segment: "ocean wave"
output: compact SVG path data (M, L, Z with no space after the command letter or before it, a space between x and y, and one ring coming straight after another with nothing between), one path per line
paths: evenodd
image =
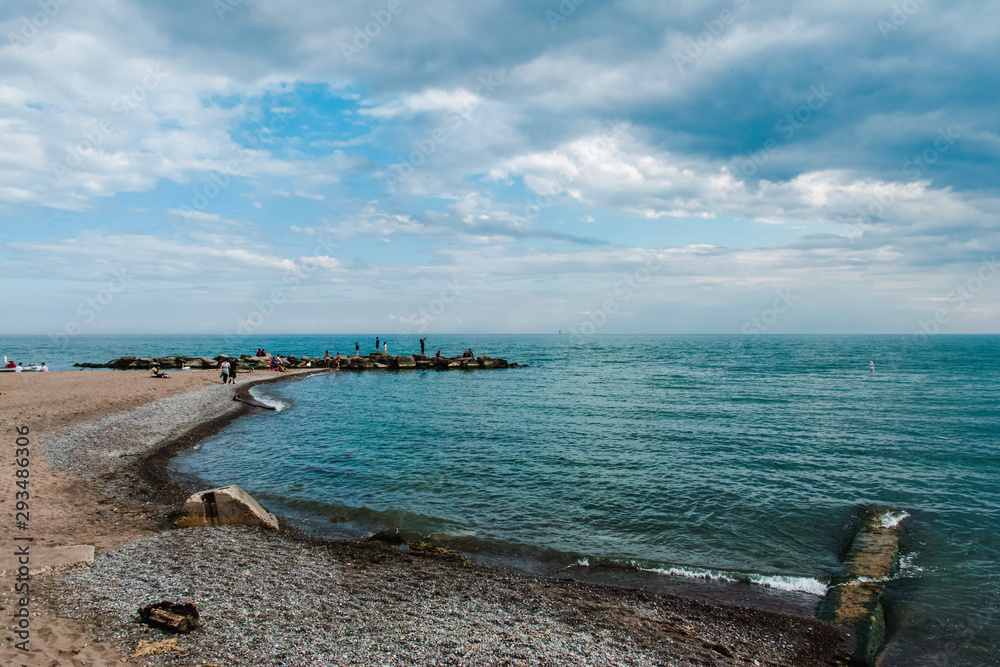
M818 596L824 596L830 587L814 578L782 575L745 574L684 567L671 567L669 568L640 568L641 570L669 576L716 581L728 583L749 583L784 591L801 592Z
M902 554L899 558L898 572L893 579L902 579L915 578L926 569L913 563L919 552L914 552L906 554Z
M895 528L906 518L907 518L911 515L904 511L894 512L887 510L879 519L878 525L884 528Z
M276 412L280 412L291 405L277 398L267 396L263 396L256 391L257 387L251 387L249 391L250 395L257 401L262 404L273 408Z

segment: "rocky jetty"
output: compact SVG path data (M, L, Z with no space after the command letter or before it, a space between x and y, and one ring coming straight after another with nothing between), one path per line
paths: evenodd
M432 357L423 355L399 356L373 353L368 355L341 357L340 370L384 370L430 369L439 370L470 370L500 368L518 368L518 363L508 363L505 359L486 356L474 357ZM123 356L104 363L75 363L74 367L87 368L103 368L121 370L148 370L156 366L162 370L187 368L194 369L218 369L222 361L238 362L241 370L265 369L269 368L269 358L245 355L220 355L212 357L177 355L160 357ZM287 355L275 355L284 368L336 368L336 359L328 360L318 357Z

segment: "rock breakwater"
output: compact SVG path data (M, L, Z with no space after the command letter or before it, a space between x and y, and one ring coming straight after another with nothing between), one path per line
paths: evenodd
M399 356L373 353L368 355L354 355L338 359L289 355L276 355L275 360L285 368L325 368L356 371L371 370L396 370L419 369L450 370L470 370L520 367L518 363L508 363L505 359L486 356L432 357L423 355ZM162 369L218 369L223 361L238 362L241 371L270 368L270 357L245 355L218 355L214 357L176 355L156 357L123 356L104 363L81 362L73 365L80 368L128 370L148 370L154 367Z

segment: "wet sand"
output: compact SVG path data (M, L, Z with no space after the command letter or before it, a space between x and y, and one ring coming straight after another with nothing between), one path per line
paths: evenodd
M38 551L69 545L95 545L98 554L94 566L39 574L33 580L31 658L11 649L11 632L6 631L0 657L3 664L119 664L143 642L170 638L133 620L138 606L163 599L191 599L199 606L204 627L176 642L181 651L130 659L131 664L166 665L238 664L285 665L372 664L534 664L829 665L843 641L837 631L815 620L649 592L554 580L368 543L319 541L286 529L271 535L247 528L172 530L169 520L187 491L165 477L168 458L252 407L232 401L235 390L276 374L258 372L240 376L237 388L221 386L214 371L175 372L169 380L150 379L147 372L82 372L0 374L0 409L5 434L0 521L6 553L13 542L14 426L31 428L31 534ZM0 600L5 616L13 610L12 579L6 575Z

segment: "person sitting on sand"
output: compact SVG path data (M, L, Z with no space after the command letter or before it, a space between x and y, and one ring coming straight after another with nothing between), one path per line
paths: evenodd
M171 377L168 374L161 372L159 366L153 366L151 370L150 377L157 378L167 378Z

